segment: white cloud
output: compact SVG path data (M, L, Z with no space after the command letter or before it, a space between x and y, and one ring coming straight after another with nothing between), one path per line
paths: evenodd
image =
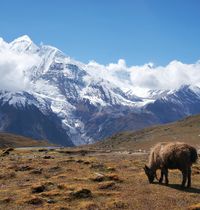
M195 64L184 64L178 61L173 61L163 68L162 66L156 67L150 67L147 65L136 67L131 67L131 79L133 86L137 86L152 89L164 89L162 90L170 89L174 89L178 88L182 85L200 85L200 63L198 62Z
M162 89L160 90L174 89L178 88L182 85L195 85L200 86L200 62L193 64L185 64L175 60L171 62L166 66L160 66L156 67L151 63L145 64L141 66L132 66L128 67L123 59L120 59L117 64L112 63L107 65L101 65L93 61L89 62L86 68L93 77L98 79L100 78L105 79L113 83L121 88L125 91L132 89L142 88L147 89Z
M29 89L30 85L30 82L26 76L25 78L25 72L33 66L37 64L39 60L39 57L22 53L19 54L19 53L12 51L8 49L3 49L5 50L0 51L0 89L3 90L9 90L14 91L25 90Z
M92 61L87 64L81 66L92 76L84 78L88 83L92 80L100 80L104 79L114 84L118 87L125 91L132 90L139 90L160 89L162 90L179 88L182 85L196 85L200 86L200 61L194 64L185 64L178 61L171 61L168 65L164 66L155 66L151 63L146 64L139 66L127 66L125 60L121 59L116 63L111 63L107 65L101 65L94 61ZM19 53L9 48L9 44L0 39L0 89L16 91L29 89L31 85L29 80L27 76L25 76L31 68L41 62L40 58L34 54L22 53L24 52Z
M94 80L99 80L103 79L108 81L114 84L118 87L124 90L128 90L130 89L132 85L131 83L130 70L126 65L125 61L122 59L121 59L117 62L119 63L111 63L105 66L105 65L98 64L97 62L93 61L89 62L86 66L86 68L85 70L91 75Z

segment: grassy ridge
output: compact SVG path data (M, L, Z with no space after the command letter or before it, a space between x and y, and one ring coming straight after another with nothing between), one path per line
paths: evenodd
M9 147L21 147L38 146L47 146L50 144L46 141L42 141L34 140L33 139L22 136L6 133L0 133L0 148Z
M112 136L96 144L88 146L91 148L106 149L132 150L143 149L149 149L150 147L158 142L164 141L168 142L169 141L180 141L184 142L189 143L196 146L200 146L200 115L194 115L196 116L191 116L179 121L172 123L159 126L155 126L137 131L133 132L132 131L126 132L122 132Z

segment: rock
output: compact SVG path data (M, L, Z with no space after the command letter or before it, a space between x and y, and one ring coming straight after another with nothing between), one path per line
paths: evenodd
M92 194L90 190L88 189L82 188L84 189L77 190L79 191L72 192L70 193L70 197L73 198L77 199L86 198L91 198L92 196Z
M39 149L38 152L47 152L49 150L47 149L42 148L44 149Z
M43 169L41 168L39 169L35 169L30 172L30 174L34 174L38 175L42 174Z
M45 159L54 159L54 157L49 155L46 155L42 157Z
M100 183L98 187L100 189L114 189L116 185L115 182L111 181L106 181L108 182Z
M90 179L93 181L97 182L101 182L106 180L106 176L102 174L97 174L97 176Z
M107 181L119 181L120 182L121 181L118 176L119 175L113 174L108 174L106 175L102 174L98 174L98 172L96 177L92 177L91 180L94 181L98 182Z
M104 164L100 163L95 163L91 165L90 168L93 169L105 170L106 168Z
M26 201L26 203L34 205L39 205L43 204L43 200L42 199L37 197L34 197Z
M84 160L78 159L80 160L76 160L77 163L84 163Z
M49 181L47 182L45 182L44 185L46 187L54 186L55 184L53 182Z
M0 204L7 204L11 202L13 200L9 197L5 198L0 200Z
M15 149L12 148L7 148L3 150L0 156L5 156L9 155L9 153Z
M81 151L80 154L82 156L84 156L89 152L85 151Z
M123 201L117 200L116 201L112 201L109 206L108 208L111 209L128 209L128 204Z
M48 199L47 202L48 203L52 204L55 203L56 203L56 201L52 199Z
M110 174L105 176L108 178L106 179L116 181L121 181L118 176L119 175L114 174Z
M62 168L58 166L55 166L50 168L49 167L48 172L57 172L62 170Z
M113 167L107 167L107 171L115 171L117 170Z
M90 163L90 161L84 161L84 164L89 165Z
M35 185L37 186L32 186L31 191L33 193L40 193L46 190L46 189L45 185Z
M14 151L14 148L10 148L12 147L5 149L5 151L9 152Z
M20 165L22 166L18 166L16 170L15 168L15 171L27 171L32 169L33 168L28 165Z

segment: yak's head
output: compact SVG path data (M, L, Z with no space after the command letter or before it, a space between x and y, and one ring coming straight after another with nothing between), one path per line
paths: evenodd
M153 183L155 176L156 178L156 173L146 165L145 166L144 168L143 168L145 172L146 176L147 175L149 182L149 183Z

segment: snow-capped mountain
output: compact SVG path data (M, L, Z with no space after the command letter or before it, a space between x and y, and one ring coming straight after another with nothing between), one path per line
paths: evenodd
M154 89L133 87L129 79L131 73L123 70L124 63L121 61L118 63L123 67L115 72L107 72L98 65L94 63L85 64L74 60L67 56L55 47L44 45L35 45L28 36L22 36L9 43L0 38L0 72L3 76L0 80L0 131L7 131L39 139L49 139L51 142L68 146L90 143L94 141L102 139L117 132L125 130L136 130L154 124L170 122L192 114L200 113L200 90L198 86L187 85L172 89ZM112 64L109 68L113 68Z

